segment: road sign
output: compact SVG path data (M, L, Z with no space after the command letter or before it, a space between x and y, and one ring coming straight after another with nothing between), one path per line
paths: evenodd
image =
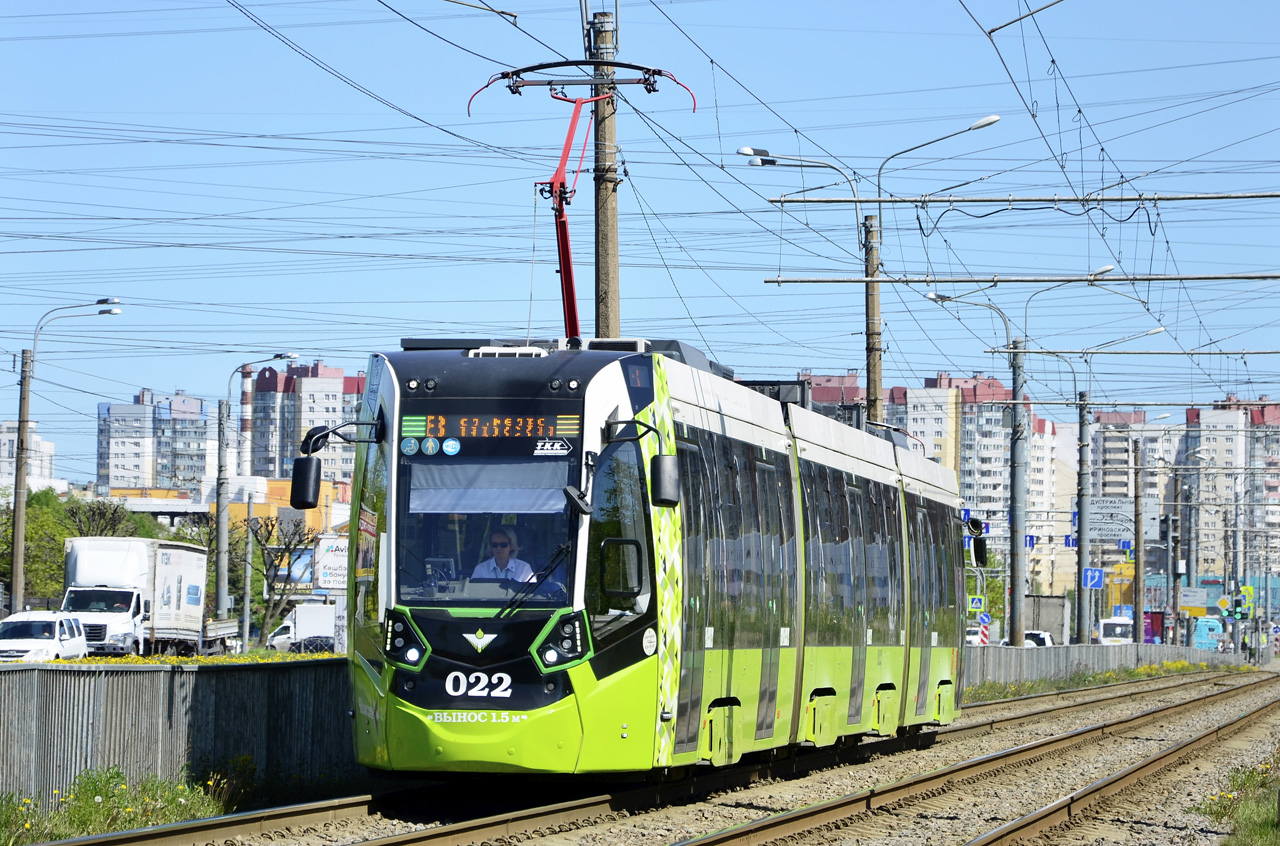
M984 597L980 595L971 595L968 597L969 603L969 611L982 611L984 606Z
M1271 630L1272 634L1276 635L1280 635L1280 625L1274 625Z
M1030 549L1034 549L1036 544L1036 536L1028 534L1024 536L1024 544L1025 548Z
M989 613L984 612L980 615L978 619L980 624L985 625L989 625L991 622L991 617ZM1277 627L1277 632L1280 633L1280 626Z
M966 522L970 519L971 515L971 510L965 507L962 511L962 520Z
M1104 585L1104 573L1102 568L1085 568L1084 573L1084 587L1092 589L1102 589Z
M1225 596L1220 597L1217 603L1217 606L1224 611L1229 609L1232 603L1230 597L1223 595Z

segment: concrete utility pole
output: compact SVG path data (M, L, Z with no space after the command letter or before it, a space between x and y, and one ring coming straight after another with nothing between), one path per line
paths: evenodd
M867 419L872 422L884 422L881 382L881 362L882 358L879 281L868 281L865 286L865 315L867 396ZM868 280L876 280L880 261L879 248L881 235L878 215L866 215L864 219L865 240L864 273Z
M1024 640L1025 626L1024 611L1027 573L1026 508L1028 493L1028 481L1027 474L1029 425L1026 401L1024 341L1021 337L1010 340L1010 359L1012 372L1013 416L1010 444L1010 564L1009 631L1007 637L1010 645L1021 646Z
M230 413L229 402L225 400L219 400L217 429L218 435L216 497L216 606L217 620L227 620L229 604L228 571L228 544L229 540L228 519L229 496L227 434Z
M1143 574L1144 561L1143 550L1144 545L1142 520L1143 504L1142 488L1143 478L1143 458L1142 437L1132 439L1134 463L1134 541L1133 545L1134 571L1133 587L1134 593L1134 644L1143 644L1145 622L1145 590Z
M1090 643L1091 619L1089 604L1086 599L1089 590L1085 588L1085 572L1090 562L1090 513L1091 483L1089 465L1091 442L1089 405L1089 391L1079 391L1077 501L1077 571L1076 578L1075 639L1078 644Z
M595 140L594 179L595 199L596 304L595 335L600 338L620 337L619 268L617 218L617 190L621 181L617 174L616 141L616 102L612 96L594 102ZM596 12L591 20L591 60L610 61L615 58L615 24L612 13ZM593 97L615 93L614 70L611 66L596 66L594 75L598 82L593 88Z
M244 567L242 621L241 627L242 633L242 653L248 653L249 647L251 620L251 599L252 567L254 546L253 521L253 497L251 492L247 498L246 545L246 553Z
M1168 540L1174 570L1172 592L1173 613L1175 618L1174 633L1174 645L1185 645L1181 612L1182 590L1182 580L1185 570L1184 560L1180 556L1184 554L1181 541L1183 525L1181 499L1181 480L1176 470L1174 476L1173 507L1170 518L1170 536Z
M33 350L23 349L21 358L20 401L15 463L15 477L11 550L12 554L10 612L15 614L23 609L25 578L25 542L29 413Z

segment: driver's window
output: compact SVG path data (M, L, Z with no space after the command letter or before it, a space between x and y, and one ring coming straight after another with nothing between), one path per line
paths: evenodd
M600 455L590 491L593 509L589 528L586 593L586 606L597 642L601 642L649 609L652 593L652 569L639 446L634 440L611 445Z

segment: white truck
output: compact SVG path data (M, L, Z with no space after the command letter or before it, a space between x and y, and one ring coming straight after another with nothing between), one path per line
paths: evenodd
M268 636L268 646L279 651L331 652L334 648L336 614L337 606L312 602L296 605L281 625Z
M65 540L65 594L61 610L76 614L83 626L91 655L194 654L225 651L228 640L237 636L237 620L205 622L203 614L207 573L207 552L197 545L143 538L115 537L75 537Z

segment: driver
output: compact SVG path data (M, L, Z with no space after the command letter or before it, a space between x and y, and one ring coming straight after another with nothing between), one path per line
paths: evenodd
M477 565L472 574L472 579L503 579L521 582L531 581L533 577L531 565L515 557L519 550L517 539L514 530L508 527L503 526L494 529L490 534L490 547L491 557Z

